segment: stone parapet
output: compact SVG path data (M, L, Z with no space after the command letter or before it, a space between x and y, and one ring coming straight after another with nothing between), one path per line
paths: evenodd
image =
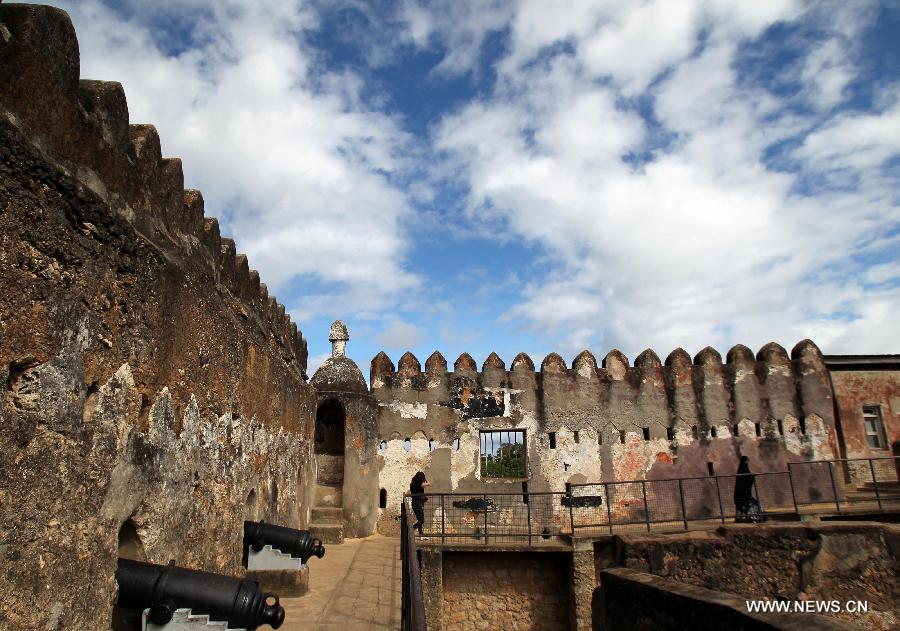
M792 359L782 347L774 343L766 344L755 357L747 347L739 344L729 351L725 363L714 348L702 349L693 360L681 349L674 350L663 363L650 348L640 354L632 366L626 356L618 350L609 351L599 367L590 351L580 353L569 368L562 357L554 352L545 357L538 372L529 356L520 352L507 371L503 360L492 352L478 372L474 359L465 352L454 362L454 371L448 371L446 359L437 351L426 361L424 373L417 357L407 351L395 366L383 351L372 360L370 382L373 394L383 403L439 405L456 409L463 418L488 418L509 414L495 393L503 388L512 394L514 403L536 415L549 432L564 426L571 430L591 428L602 431L612 424L614 432L650 429L651 437L666 437L666 428L697 427L697 433L706 436L718 425L736 428L746 418L756 423L817 415L833 432L834 416L827 371L817 346L807 339L795 345Z
M197 191L185 190L181 159L162 157L159 135L152 125L130 123L126 97L120 83L80 79L79 46L70 18L64 11L48 6L11 4L0 7L0 20L10 37L0 41L0 115L39 148L47 161L70 173L78 184L96 194L111 212L127 220L144 239L179 258L206 265L208 273L242 303L244 317L253 317L277 342L285 359L294 362L301 373L306 371L308 351L306 341L286 314L283 306L270 299L264 286L260 287L258 273L249 269L246 257L235 253L233 241L221 238L216 220L204 217L203 196Z
M315 392L305 381L306 343L230 240L222 239L215 219L205 218L201 193L184 189L180 160L162 158L157 132L151 126L131 124L120 84L79 80L78 44L68 15L52 7L0 3L0 384L0 615L1 624L16 628L109 629L116 586L114 576L118 554L227 574L240 575L243 519L261 519L303 529L308 521L315 467L312 457Z

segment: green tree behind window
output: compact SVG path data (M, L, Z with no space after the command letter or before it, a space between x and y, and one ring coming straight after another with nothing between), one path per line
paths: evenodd
M496 455L492 454L484 454L481 459L481 477L526 477L526 461L525 444L504 442L498 447Z

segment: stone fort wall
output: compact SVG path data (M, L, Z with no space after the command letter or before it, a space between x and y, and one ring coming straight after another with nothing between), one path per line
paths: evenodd
M770 342L755 354L742 344L729 350L725 360L711 347L691 358L683 349L674 350L663 363L652 350L645 350L632 365L622 353L614 349L598 364L590 351L579 354L569 368L558 354L547 355L538 372L529 356L520 353L509 367L493 352L483 363L481 371L468 353L459 357L450 372L446 361L437 351L425 363L424 372L417 358L407 352L396 365L382 352L372 360L370 385L379 406L377 424L381 464L380 485L387 493L387 506L379 520L379 530L394 531L401 498L416 470L425 472L432 485L428 492L520 492L525 481L530 492L563 491L567 483L652 479L708 475L711 467L716 474L734 474L741 454L750 457L754 472L785 470L788 462L835 458L837 451L831 383L821 353L813 342L806 340L796 344L790 355L780 346ZM481 430L525 429L529 475L516 480L482 478L479 468Z
M458 629L491 631L495 629L565 631L571 629L569 595L564 587L570 582L569 555L564 553L542 552L447 552L442 555L441 579L441 624L430 623L428 628L447 630Z
M0 627L23 629L108 629L116 588L114 575L120 542L139 558L240 575L242 522L246 516L303 528L307 524L315 470L311 450L316 395L306 383L306 341L230 240L221 236L216 219L205 217L201 193L184 189L180 160L162 157L157 132L151 125L130 125L125 96L120 84L80 80L78 42L65 12L41 6L0 4L0 384Z

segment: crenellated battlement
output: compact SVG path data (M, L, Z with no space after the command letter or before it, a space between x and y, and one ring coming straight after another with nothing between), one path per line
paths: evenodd
M61 10L41 5L0 5L0 22L9 35L0 39L0 116L38 147L47 160L69 173L84 187L100 197L112 211L129 222L137 232L161 250L205 266L211 276L240 302L241 317L254 317L279 345L284 359L305 373L308 353L307 342L281 306L269 294L256 271L250 269L246 255L237 253L233 240L220 236L217 219L206 216L201 192L185 189L181 159L163 157L158 132L152 125L130 123L126 97L121 83L80 79L80 58L77 38L69 16Z
M717 350L708 346L697 353L693 358L682 348L674 349L662 362L652 349L646 349L637 356L632 364L626 355L617 349L610 350L599 365L589 350L581 351L573 360L570 369L561 355L551 351L541 362L540 373L587 377L592 376L607 380L621 380L623 373L636 371L643 376L655 374L661 370L674 373L709 369L712 373L717 374L727 369L737 372L752 371L764 382L769 374L785 374L802 366L804 373L824 370L824 360L820 349L809 339L797 343L790 354L776 342L767 343L755 354L746 346L738 344L728 350L725 361ZM409 350L401 356L396 367L388 355L382 351L371 361L371 378L379 384L372 388L391 387L391 379L398 376L412 381L416 376L460 373L481 375L492 370L535 372L535 365L528 353L520 352L513 360L508 370L504 361L496 352L491 352L485 359L479 372L475 359L465 351L454 361L454 370L448 373L448 362L438 350L426 360L424 374L419 359Z
M371 391L378 404L378 445L384 465L381 481L390 497L400 497L411 475L422 470L440 491L483 492L485 488L518 492L522 479L490 479L478 468L487 444L514 439L525 445L528 489L561 492L568 484L596 480L645 480L735 472L740 456L748 456L757 470L784 470L789 462L829 459L838 454L830 380L822 354L813 342L803 339L789 353L777 343L766 344L755 354L746 346L736 345L723 356L710 346L691 356L682 348L674 349L663 362L653 349L645 349L631 361L622 351L613 348L599 361L589 350L582 351L568 364L559 353L548 353L536 370L532 357L520 352L509 365L494 351L485 358L479 371L472 356L463 352L448 371L448 361L437 351L428 358L422 373L419 359L408 351L395 363L382 351L371 363ZM390 532L390 522L382 518L382 527Z
M383 351L371 363L371 391L382 403L429 404L461 409L464 417L480 418L478 401L485 398L495 399L500 391L509 391L511 404L520 406L552 428L565 424L569 429L615 427L615 431L646 427L652 437L671 435L667 428L697 428L698 433L708 433L714 427L727 427L730 434L737 435L740 421L765 424L770 420L803 419L812 414L834 426L828 376L822 355L814 343L807 339L797 344L790 355L777 343L766 344L755 354L743 344L729 349L724 362L720 353L708 346L691 358L683 348L674 349L663 362L652 349L645 349L632 361L616 348L606 354L599 366L591 351L579 352L569 367L561 355L552 352L543 359L538 371L529 355L519 352L508 368L502 358L493 351L484 361L479 372L475 361L467 352L458 357L451 372L446 361L437 350L426 361L424 373L417 357L408 351L398 361L397 368ZM511 413L497 406L500 415Z

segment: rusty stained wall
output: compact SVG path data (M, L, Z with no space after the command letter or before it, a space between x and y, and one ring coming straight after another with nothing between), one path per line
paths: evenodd
M244 516L303 527L308 520L314 465L311 455L315 394L305 382L306 342L229 239L220 238L216 220L204 218L201 194L184 190L180 161L161 157L159 139L153 127L131 125L120 84L79 81L78 44L67 14L51 7L0 4L0 299L0 579L0 626L19 629L108 628L116 587L114 576L120 527L130 519L147 559L233 574L240 573L242 526Z
M380 531L394 532L401 498L415 472L423 470L432 484L429 492L521 492L523 480L482 480L479 469L480 431L490 429L525 429L530 492L563 491L566 483L704 476L711 461L717 474L734 474L740 455L749 455L754 471L785 471L788 462L833 458L836 450L831 387L820 350L809 340L798 343L790 355L777 344L767 344L756 355L740 344L729 351L725 363L715 349L705 348L693 360L680 348L670 354L664 364L648 349L632 365L620 351L610 351L599 368L590 352L580 353L569 369L560 355L550 353L537 372L530 358L522 353L514 359L509 371L495 353L486 359L480 373L472 357L463 353L449 373L445 359L436 351L422 369L417 358L407 352L395 366L383 352L373 359L370 384L378 405L379 456L383 460L379 483L387 492L388 504L379 521ZM549 433L555 433L556 447L551 449Z
M831 375L846 453L845 458L881 458L900 455L900 371L850 371L832 370ZM884 449L869 448L863 418L863 406L879 406L887 444ZM872 481L872 473L867 462L850 466L851 481L856 484L863 484ZM898 472L893 462L873 462L878 480L897 478Z

